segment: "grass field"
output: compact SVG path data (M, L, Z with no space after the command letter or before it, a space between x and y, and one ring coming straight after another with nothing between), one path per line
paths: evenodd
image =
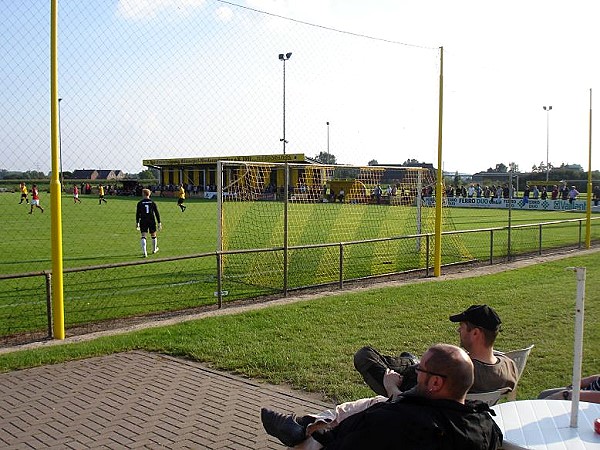
M217 288L215 256L65 274L65 323L69 326L107 319L214 304ZM74 204L70 195L63 196L63 255L65 269L94 265L140 261L139 234L135 229L135 206L138 199L131 197L108 197L108 203L100 205L96 196L82 196L82 204ZM289 246L407 235L415 233L414 209L405 207L337 204L290 204ZM36 210L30 215L28 205L18 205L19 195L3 193L0 197L0 207L4 213L4 250L0 256L0 274L49 270L51 266L49 194L45 193L40 197L46 213ZM216 202L201 200L188 200L186 213L181 213L175 199L156 197L164 229L159 234L160 253L148 257L148 263L160 258L212 252L217 248ZM225 249L279 247L283 245L283 210L281 202L230 202L224 206ZM283 252L272 252L225 256L222 289L227 292L226 301L282 291L283 285ZM417 251L414 239L352 245L344 249L344 278L349 279L407 270L425 266L424 242ZM41 277L1 281L0 286L0 336L22 331L43 330L46 324L45 280ZM288 261L288 286L295 287L337 282L339 278L339 248L291 249ZM484 232L445 238L443 262L489 258L489 236ZM453 209L446 209L445 230L506 226L507 212L498 210ZM513 211L512 225L577 217L583 217L580 213ZM558 226L543 238L548 247L577 243L577 227ZM538 228L513 233L512 247L525 251L536 251L538 239ZM507 236L506 232L495 235L495 255L505 254ZM423 232L432 232L432 210L423 219Z
M503 320L503 328L496 345L497 349L509 350L535 344L519 387L518 398L533 398L544 388L569 384L572 364L576 282L574 272L565 269L572 266L587 267L583 371L587 374L597 373L600 364L600 296L600 257L596 253L494 274L448 281L437 281L335 294L312 300L224 317L216 317L79 343L0 355L0 370L4 371L135 349L157 351L205 362L216 368L275 383L286 383L296 388L321 393L338 402L372 395L352 366L352 355L361 345L372 345L387 354L407 350L420 353L434 342L457 343L456 327L447 317L475 303L487 303L496 308Z

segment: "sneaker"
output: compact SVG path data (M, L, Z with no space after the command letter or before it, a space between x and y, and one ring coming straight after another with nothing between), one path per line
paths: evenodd
M154 251L153 249L153 254L156 254L159 250L158 246Z
M141 254L143 255L140 257L145 258L147 257L147 253L143 253L145 254Z

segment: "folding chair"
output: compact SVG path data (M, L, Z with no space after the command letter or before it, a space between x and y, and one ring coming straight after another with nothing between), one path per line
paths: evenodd
M479 400L483 402L488 404L489 406L493 406L498 403L500 399L510 393L511 389L508 387L507 387L493 391L480 393L468 393L466 397L468 401L469 400Z
M534 344L522 349L505 352L497 352L508 357L514 361L516 365L518 378L517 379L517 384L524 371L525 366L529 355L534 346ZM515 385L514 389L507 394L507 400L512 401L516 400L516 395L517 385Z

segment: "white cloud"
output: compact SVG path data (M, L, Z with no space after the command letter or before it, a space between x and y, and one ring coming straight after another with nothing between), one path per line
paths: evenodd
M215 12L218 21L225 23L229 22L232 20L233 16L233 11L228 7L222 6L224 7L219 7Z
M117 11L119 15L128 19L138 20L143 19L153 18L159 13L164 12L177 13L181 15L187 15L191 10L205 6L206 0L119 0Z

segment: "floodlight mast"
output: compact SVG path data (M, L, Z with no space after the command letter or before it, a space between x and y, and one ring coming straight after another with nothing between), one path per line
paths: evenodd
M282 53L278 55L279 59L283 62L283 138L279 140L283 143L283 154L286 155L286 145L288 142L286 139L286 75L285 64L287 60L289 60L292 54L293 53L289 52L285 54Z
M546 182L550 181L549 180L549 113L552 109L552 106L543 106L543 108L546 112L547 120L547 129L546 138L547 143L546 148L547 152L546 165Z

